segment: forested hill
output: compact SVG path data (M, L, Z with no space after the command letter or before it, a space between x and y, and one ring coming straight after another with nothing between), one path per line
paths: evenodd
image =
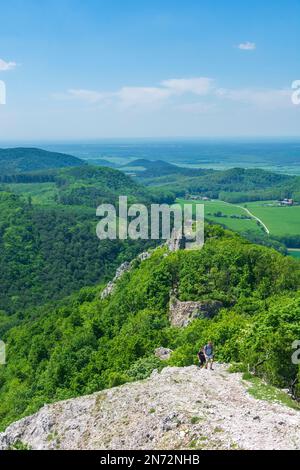
M135 178L139 181L148 186L163 187L171 191L177 196L182 196L187 193L198 194L208 196L214 198L219 198L229 202L243 202L259 200L271 200L289 197L294 199L300 202L300 177L275 173L259 169L234 168L226 170L199 169L183 168L161 162L151 162L147 164L143 161L132 162L132 169L137 168L140 170L135 172Z
M96 207L102 203L118 203L118 196L126 196L133 201L138 202L150 202L150 192L145 188L123 173L115 169L104 167L88 166L63 169L58 172L55 177L55 181L59 191L59 201L64 204L69 205L76 205L83 204L87 206Z
M198 175L211 174L214 170L207 170L190 168L180 167L162 160L153 161L145 159L137 159L125 165L120 167L119 169L125 171L136 171L138 172L137 176L144 179L155 177L160 177L163 175L180 175L193 176Z
M17 326L1 334L7 346L7 366L0 368L0 423L2 427L23 416L31 414L46 403L83 395L149 376L154 369L160 369L165 365L188 366L197 362L196 353L209 339L215 342L217 361L239 363L240 370L250 370L274 385L285 388L300 378L299 367L291 362L292 343L300 337L300 301L299 292L300 280L299 263L272 250L252 244L232 233L211 225L206 230L206 242L202 250L169 253L166 248L159 248L145 261L135 260L130 271L121 276L111 296L101 300L101 288L86 288L52 308L48 306L27 312ZM200 302L198 315L187 317L191 324L181 329L174 321L174 304L188 302ZM160 346L174 350L169 360L163 363L154 355L154 350ZM300 397L300 387L296 385L293 392Z
M25 308L61 298L87 285L93 285L106 279L122 261L129 260L139 252L143 250L146 243L142 241L100 241L96 235L96 225L98 221L94 209L83 206L77 207L65 206L54 204L49 206L35 205L12 193L0 191L0 313L11 314L18 312L23 312Z
M81 159L61 153L51 152L36 148L19 148L0 149L0 174L10 174L33 171L37 170L75 166L81 166L85 164Z
M96 225L99 220L96 216L96 207L102 203L118 204L119 196L128 196L129 203L136 202L147 204L166 200L166 192L153 192L134 181L122 172L109 168L97 167L88 165L74 167L39 171L2 176L2 186L0 190L0 309L11 314L27 307L45 303L50 300L59 299L87 285L93 285L107 278L122 261L129 260L149 244L145 241L100 241L96 235Z

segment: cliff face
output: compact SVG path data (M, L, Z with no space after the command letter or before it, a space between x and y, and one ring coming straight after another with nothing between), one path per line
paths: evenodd
M199 318L213 318L219 312L223 305L221 302L214 300L205 300L197 302L189 301L183 302L173 297L170 301L169 315L169 319L172 326L179 327L185 327L189 325L194 319Z
M88 396L61 402L43 407L37 414L12 424L0 437L0 449L8 449L20 444L33 449L185 449L190 448L203 449L300 449L300 412L286 407L280 404L258 400L249 395L247 391L249 384L243 381L240 374L229 374L226 367L222 365L217 365L214 371L200 370L194 366L183 368L165 368L161 373L153 372L151 377L144 381L128 384Z

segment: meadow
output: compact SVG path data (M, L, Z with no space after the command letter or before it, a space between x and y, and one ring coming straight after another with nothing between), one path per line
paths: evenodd
M296 235L300 235L300 205L291 207L281 207L269 201L260 201L258 202L248 203L244 205L256 216L262 219L270 231L270 234L275 236Z
M218 200L214 200L212 201L193 201L194 204L204 204L205 208L205 218L206 220L214 223L223 225L227 228L234 231L241 233L245 232L250 231L257 233L263 233L263 228L259 226L256 220L252 218L245 218L249 217L244 209L238 206L234 205ZM178 199L177 201L181 204L187 203L191 203L191 200Z
M205 220L225 226L227 228L240 233L251 232L255 235L265 233L268 228L270 237L295 237L300 236L300 205L291 207L280 207L276 201L259 201L248 203L243 203L235 205L218 200L204 201L194 201L194 204L204 204L205 208ZM248 211L255 217L261 220L266 229L253 218L242 218L249 215ZM300 251L293 251L291 254L295 257L300 258ZM190 200L178 199L177 201L182 204L191 202Z

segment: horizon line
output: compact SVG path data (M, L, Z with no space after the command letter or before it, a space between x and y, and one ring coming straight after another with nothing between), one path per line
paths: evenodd
M226 141L266 141L300 141L300 136L291 135L289 136L257 136L254 135L250 136L207 136L199 137L195 136L188 137L180 136L172 137L168 136L162 137L105 137L83 138L48 138L32 139L28 138L6 139L0 139L0 145L5 144L15 144L22 143L26 144L35 143L46 143L51 144L62 143L69 144L76 143L80 144L96 143L118 141L140 141L149 142L172 141Z

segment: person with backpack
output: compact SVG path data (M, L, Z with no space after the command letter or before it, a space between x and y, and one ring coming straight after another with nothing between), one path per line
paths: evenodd
M208 364L210 364L210 370L213 370L214 354L214 347L212 342L210 340L204 347L203 349L206 361L205 366L206 370L208 368Z
M202 347L197 354L197 355L199 362L199 367L202 368L205 366L206 362L205 354L204 352L204 348Z

